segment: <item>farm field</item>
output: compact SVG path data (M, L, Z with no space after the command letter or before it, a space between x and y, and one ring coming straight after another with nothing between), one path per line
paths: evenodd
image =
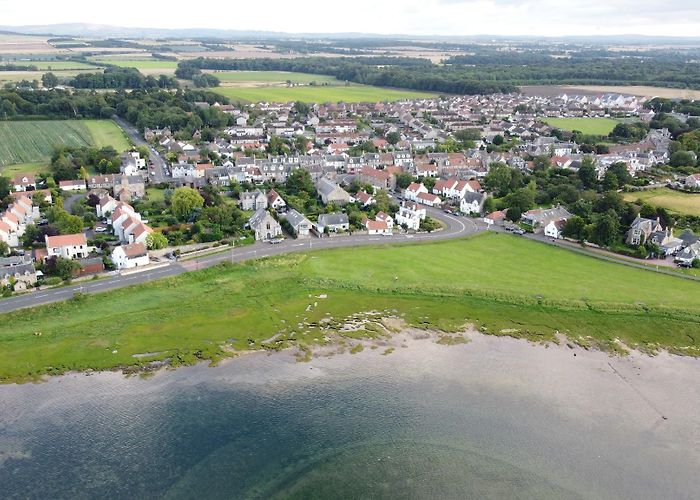
M49 121L38 121L0 122L0 167L14 164L48 162L55 146L71 146L75 147L92 145L100 147L112 145L118 152L129 148L129 143L122 130L112 120L65 120Z
M257 87L218 87L210 89L233 100L253 102L269 101L274 102L281 102L300 101L309 103L316 102L369 102L392 101L404 99L416 99L436 96L432 93L356 85L336 85L332 86L312 86L290 87L271 86Z
M178 63L175 61L158 60L153 58L147 59L142 59L134 58L128 59L115 56L116 57L105 57L93 59L96 64L110 64L122 67L128 67L137 69L145 74L174 74L176 68Z
M27 380L44 374L86 369L102 369L145 363L157 359L173 358L175 364L226 357L234 350L297 346L303 349L326 342L325 337L337 335L341 325L352 318L369 320L364 329L343 334L348 337L377 337L380 318L394 315L413 327L458 331L470 322L486 333L552 341L559 331L577 343L619 351L623 344L648 350L666 347L675 352L700 356L700 283L612 263L509 235L485 233L466 239L431 243L317 251L220 266L167 279L0 316L0 321L14 327L0 334L0 381ZM196 307L181 307L196 300Z
M543 121L552 126L564 130L572 131L577 130L585 134L607 136L620 121L608 118L602 118L592 117L590 118L544 118Z
M96 69L96 65L87 64L82 62L68 61L26 61L26 64L37 66L38 69L44 71L77 70L89 70L91 71Z
M0 175L11 177L13 177L18 174L31 174L35 175L49 171L48 170L48 166L46 162L36 162L32 163L22 163L4 166L0 166Z
M273 71L221 71L211 73L222 82L223 85L234 84L276 83L283 84L288 81L295 83L308 84L313 81L319 83L344 84L333 76L293 72Z
M46 71L0 71L0 86L6 83L12 83L24 80L31 81L36 80L41 82L42 77L48 70ZM67 78L71 78L80 73L86 72L88 70L59 70L55 71L51 71L60 79ZM94 70L98 70L96 67Z
M648 190L635 192L622 193L626 201L636 202L638 200L656 207L661 207L683 214L692 215L700 217L700 194L692 194L676 191L666 188Z

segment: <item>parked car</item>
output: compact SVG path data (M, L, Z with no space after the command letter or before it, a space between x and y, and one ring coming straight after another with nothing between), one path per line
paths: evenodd
M270 240L270 244L278 244L283 242L283 239L281 238L275 238Z

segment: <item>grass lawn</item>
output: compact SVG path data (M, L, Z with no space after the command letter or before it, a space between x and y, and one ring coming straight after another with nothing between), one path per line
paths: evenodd
M313 81L320 83L340 84L344 83L332 76L313 74L292 72L274 71L223 71L211 73L224 83L253 83L257 82L264 83L284 83L288 81L295 83L308 84Z
M391 101L432 97L436 95L431 93L357 85L335 85L333 86L313 86L291 87L272 86L252 87L220 87L209 89L233 100L253 102L267 101L274 102L283 102L300 101L309 103L316 102L368 102Z
M0 166L27 163L37 164L48 161L53 151L55 146L70 146L75 147L92 145L100 147L112 145L118 152L129 148L129 142L123 131L111 120L41 120L39 121L18 121L0 122Z
M658 189L646 190L642 191L625 193L623 195L626 201L636 202L638 200L656 207L662 207L679 213L696 216L700 216L700 194L692 194L680 192L666 188L660 188Z
M572 131L577 130L585 134L594 135L599 135L604 136L609 134L620 121L608 118L593 118L546 118L542 120L551 126L564 130Z
M0 175L6 176L11 178L18 174L23 174L27 173L37 175L41 173L48 172L49 168L47 162L39 162L37 163L23 163L5 166L0 166Z
M165 189L151 188L146 189L147 200L150 202L160 202L165 201Z
M675 352L700 355L700 283L623 266L508 235L487 233L467 239L423 244L330 250L284 256L239 264L226 264L194 273L0 316L0 323L13 326L0 333L0 381L27 380L45 374L86 368L101 369L141 364L156 359L171 358L175 364L226 357L232 350L310 346L325 343L324 336L336 334L342 323L353 317L401 316L410 326L456 331L469 321L487 333L524 337L536 340L552 340L558 330L581 344L619 350L616 338L628 345L650 350L663 346ZM378 335L371 324L363 330L343 335L350 337ZM137 359L132 355L150 353Z

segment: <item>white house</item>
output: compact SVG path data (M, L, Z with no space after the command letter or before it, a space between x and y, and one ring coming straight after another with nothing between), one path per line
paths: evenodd
M81 179L82 180L68 180L60 181L59 184L60 189L64 191L78 191L86 189L86 181Z
M427 193L429 192L423 183L411 183L404 191L404 195L405 199L412 201L416 201L419 194L423 193Z
M560 219L558 220L553 220L546 224L544 228L544 234L545 236L557 239L561 238L563 229L566 223L566 219Z
M438 206L442 203L442 201L439 196L429 193L425 193L421 192L415 197L417 202L431 207Z
M399 211L396 215L396 224L402 225L406 225L408 229L418 230L420 225L420 221L426 218L426 209L415 203L411 202L403 202L399 209Z
M50 236L45 236L46 247L47 251L47 257L61 257L69 259L82 258L86 258L89 252L86 237L84 233L77 233L77 234Z
M365 219L363 222L365 228L368 232L369 235L392 235L392 228L389 227L386 221Z
M150 261L147 248L144 243L132 243L125 245L121 245L114 248L111 255L112 260L117 269L126 269L148 265Z
M466 214L470 214L474 213L479 214L483 211L483 208L485 200L485 196L482 193L468 192L460 199L460 211Z
M394 224L394 219L388 214L382 211L381 211L376 214L375 219L377 221L381 221L386 223L389 229L393 228Z
M100 201L96 207L96 213L98 217L104 217L108 214L113 213L119 203L113 198L109 195L101 197Z

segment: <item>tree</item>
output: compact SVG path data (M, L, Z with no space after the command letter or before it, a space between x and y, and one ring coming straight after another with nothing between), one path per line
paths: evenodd
M617 184L621 187L632 182L632 177L628 170L627 164L623 162L615 162L609 166L606 173L610 172L614 174L617 178Z
M522 213L518 208L514 207L509 207L506 213L506 218L512 222L516 222L521 219Z
M0 257L3 257L9 255L10 251L10 247L9 246L6 242L2 241L0 241Z
M167 238L161 233L154 232L147 235L146 241L147 247L150 250L156 250L165 248L168 244Z
M535 205L535 191L530 186L523 188L521 188L508 195L505 200L506 205L517 210L521 213L527 212L529 210Z
M391 132L387 134L386 133L386 138L387 142L393 146L397 144L401 139L400 133L396 132Z
M597 173L593 159L589 156L583 157L582 163L578 171L578 176L586 189L594 188L597 184L598 178Z
M47 260L45 269L47 274L61 277L64 280L69 280L73 277L73 273L81 268L80 264L73 260L60 257L52 257Z
M431 232L440 228L440 223L430 217L427 217L420 222L419 230L424 231Z
M495 196L500 197L504 196L510 192L510 186L513 173L513 169L504 163L500 162L494 162L489 165L489 171L485 178L485 185L488 190L494 193Z
M0 200L1 200L7 197L13 189L13 186L9 178L0 175Z
M288 177L286 184L286 189L288 193L294 196L298 196L302 193L305 193L311 197L315 197L316 191L309 171L305 169L295 169Z
M34 242L38 240L41 235L42 234L40 230L35 224L30 224L26 226L24 235L22 237L22 242L25 247L31 247Z
M695 166L697 160L695 154L690 151L680 150L675 152L671 156L670 161L670 165L674 167Z
M183 187L175 190L171 199L171 209L174 215L180 220L186 221L190 219L196 210L201 209L204 204L204 198L194 189L187 187Z
M396 187L400 189L406 189L413 181L413 177L411 174L404 172L396 174Z
M503 144L504 142L504 138L501 134L494 136L493 140L492 141L493 145L499 146Z
M44 87L48 88L52 88L56 87L59 83L59 80L57 76L51 72L48 72L43 74L42 79L42 83Z
M579 216L575 215L566 222L562 232L564 236L578 240L581 240L585 238L585 228L586 224L584 219Z
M603 188L607 191L615 191L618 189L619 185L618 179L616 175L612 172L609 171L605 173L603 180Z
M594 224L593 233L593 237L598 244L609 246L613 244L617 240L620 228L619 215L612 209L598 216Z

